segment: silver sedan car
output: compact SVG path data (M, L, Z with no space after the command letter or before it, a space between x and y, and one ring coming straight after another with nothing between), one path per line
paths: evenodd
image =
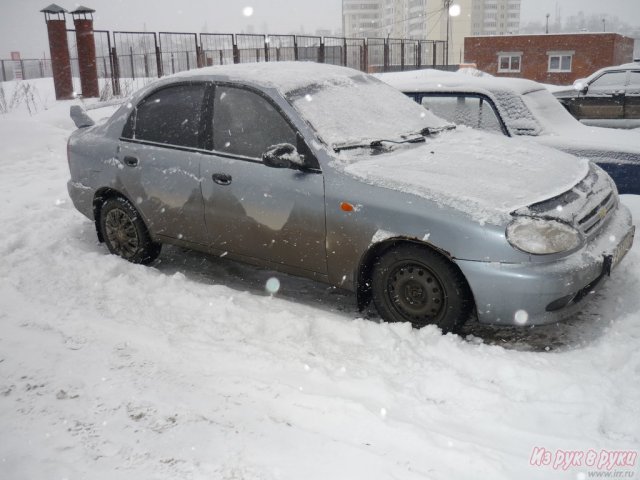
M361 308L372 300L384 320L409 322L417 327L433 323L446 331L454 330L474 314L483 323L532 325L558 321L574 312L596 285L610 274L631 247L634 232L629 211L619 201L615 186L603 169L556 150L447 124L396 90L371 76L346 68L302 62L209 67L162 79L140 90L109 119L95 126L82 111L71 111L79 129L68 139L69 193L76 208L95 223L98 237L112 253L132 262L149 264L159 256L162 243L174 244L325 282L355 292Z

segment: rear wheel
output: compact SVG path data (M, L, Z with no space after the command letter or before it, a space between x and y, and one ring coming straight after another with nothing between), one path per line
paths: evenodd
M154 261L160 255L161 245L152 241L147 229L138 212L129 201L121 197L115 197L107 200L103 205L100 212L100 227L102 235L109 251L133 263L148 264Z
M464 323L469 316L472 304L470 291L461 273L448 259L433 250L418 245L406 244L390 248L375 262L373 270L372 287L373 300L380 314L386 321L397 322L410 322L413 326L418 328L431 324L438 326L444 331L454 331Z

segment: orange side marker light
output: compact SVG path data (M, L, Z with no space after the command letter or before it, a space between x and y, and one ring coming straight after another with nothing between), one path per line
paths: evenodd
M346 212L350 212L354 211L354 206L351 204L347 202L341 202L340 206L341 210Z

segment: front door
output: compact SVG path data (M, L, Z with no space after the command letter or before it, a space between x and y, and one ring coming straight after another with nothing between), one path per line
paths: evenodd
M575 101L577 118L582 119L620 119L624 118L624 86L626 82L627 71L615 72L606 72L589 84L586 94L580 94Z
M213 110L213 136L214 150L210 156L203 157L201 164L202 188L207 229L212 247L247 257L264 260L316 273L326 273L324 185L320 170L306 171L268 167L261 162L262 153L271 146L284 143L296 145L298 141L295 130L271 101L254 91L234 87L216 86Z
M625 99L625 119L629 120L630 126L636 127L640 126L640 70L636 71L629 71L629 77L628 84L626 88Z

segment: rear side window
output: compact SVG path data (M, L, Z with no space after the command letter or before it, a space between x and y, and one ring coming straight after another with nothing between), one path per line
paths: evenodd
M203 83L199 84L178 85L165 88L153 93L147 97L137 106L133 121L123 133L124 137L170 145L196 148L200 146L200 135L203 127L202 120L203 103L207 86Z
M261 96L249 90L231 87L217 86L215 90L215 97L213 113L213 133L214 147L216 151L240 155L252 158L260 158L265 151L270 147L277 144L286 143L296 145L296 136L295 132L280 113L270 102Z

